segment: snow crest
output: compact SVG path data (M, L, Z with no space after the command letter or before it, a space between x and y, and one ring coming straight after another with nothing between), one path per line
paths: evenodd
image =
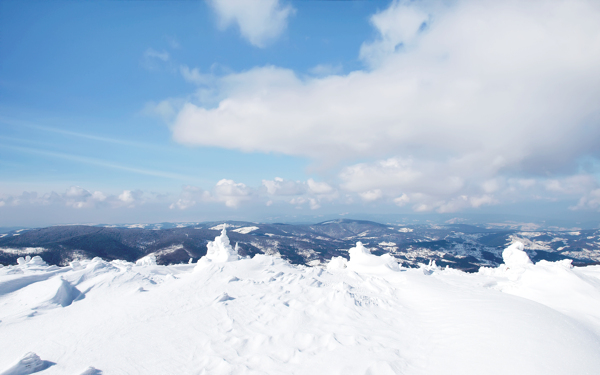
M523 242L515 242L505 249L502 254L503 259L505 265L509 268L516 269L520 268L527 267L533 264L527 254L523 251L524 247Z
M392 271L399 271L400 269L398 264L394 258L389 254L385 254L381 256L377 256L373 254L359 241L356 246L348 250L350 257L349 261L342 257L332 257L327 266L327 270L334 272L346 269L357 273L382 274Z
M505 252L507 264L470 273L431 264L420 269L400 268L389 255L377 256L361 243L349 250L350 261L340 257L331 259L327 268L292 265L281 258L259 254L251 258L240 258L224 232L209 244L210 253L203 257L204 268L191 264L138 266L126 261L81 260L67 267L45 266L37 258L0 268L0 374L31 374L46 366L44 374L78 374L121 373L168 374L342 374L346 375L385 374L423 375L430 374L520 374L537 375L596 374L600 364L600 266L572 267L568 261L529 263L518 245Z
M157 261L156 256L155 254L150 254L136 261L136 265L139 266L153 266L157 265Z
M369 249L367 248L359 241L354 248L349 249L350 260L347 263L347 269L359 273L386 273L390 271L399 271L399 266L395 259L389 254L385 254L381 256L377 256L371 253Z

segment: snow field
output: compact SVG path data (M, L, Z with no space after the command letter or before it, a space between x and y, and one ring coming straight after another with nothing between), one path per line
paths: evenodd
M39 257L21 261L19 265L0 268L0 370L9 375L33 372L9 372L27 352L44 362L43 374L202 374L594 374L600 366L600 267L573 268L566 262L532 264L516 243L506 250L505 265L471 274L430 265L417 269L400 269L390 256L375 257L360 243L349 252L351 260L333 259L328 269L294 266L278 258L259 254L251 259L240 259L224 231L209 246L209 254L196 264L159 266L149 258L135 264L122 261L106 262L98 258L73 263L70 267L47 266Z

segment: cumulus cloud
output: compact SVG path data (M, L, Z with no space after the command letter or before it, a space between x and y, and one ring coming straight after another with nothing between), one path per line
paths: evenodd
M182 191L178 200L170 205L170 209L179 208L177 209L184 210L194 206L199 202L205 202L210 201L211 197L210 193L198 187L188 185L183 187Z
M296 195L300 195L306 193L307 189L306 183L295 181L285 180L277 176L274 180L263 180L262 184L266 189L268 194L273 195L281 195L285 196Z
M301 77L291 70L272 66L259 67L222 77L213 84L215 102L211 106L189 100L181 107L171 125L174 139L185 144L214 146L251 152L271 152L308 157L328 166L362 158L374 161L344 166L339 172L340 188L372 202L382 199L399 199L396 204L411 204L414 209L446 211L498 203L503 195L518 191L543 189L549 194L572 194L573 188L553 187L552 176L578 175L578 161L583 157L600 158L600 69L600 3L593 1L458 1L450 3L396 1L370 19L379 36L364 43L358 52L367 68L344 75L329 74L317 77ZM587 194L591 188L587 187L577 194Z
M126 207L132 208L141 203L143 203L143 191L139 190L135 190L133 191L129 190L125 190L119 195L118 196L118 200L123 203Z
M586 194L581 198L576 206L570 208L574 210L583 209L591 209L595 210L600 211L600 188L593 190Z
M286 29L288 17L295 12L294 8L290 5L284 5L278 0L256 0L252 1L242 0L207 0L209 4L217 14L220 28L225 29L234 24L238 25L241 36L246 39L253 45L259 47L264 47L270 42L279 36Z
M401 48L403 52L412 47L418 35L426 26L430 15L426 12L409 3L395 1L385 10L376 14L371 17L371 23L379 31L379 36L377 40L370 42L363 43L361 47L360 54L361 58L365 60L372 65L376 66L388 56L393 54Z
M359 193L359 194L363 200L368 201L375 201L383 197L383 194L381 189L375 189L371 190Z
M307 183L309 190L312 194L321 195L328 195L335 194L335 190L332 186L325 182L318 182L314 180L311 178L307 179Z
M43 205L42 206L57 204L77 209L84 209L104 207L110 207L114 208L125 207L135 207L155 198L149 196L146 198L141 190L126 190L119 194L107 194L100 191L91 191L78 186L71 186L63 193L52 192L43 194L39 194L36 192L23 192L19 195L15 196L8 195L0 198L1 206Z
M236 183L235 181L227 179L223 179L218 181L214 189L214 198L218 201L224 202L227 207L236 207L242 202L250 200L252 193L251 189L242 183Z
M254 190L242 183L238 183L229 179L223 179L218 181L211 191L207 191L195 186L184 186L178 200L170 205L171 209L177 208L183 210L187 209L194 206L199 203L203 203L218 202L223 203L228 207L235 208L239 207L241 203L249 201L254 197Z
M308 197L300 196L302 197L296 197L289 200L289 203L297 208L301 209L304 205L308 204L311 210L316 210L320 208L321 204L319 203L319 199Z
M428 17L432 19L428 27L414 35L404 31L389 30L391 22L374 22L383 40L393 44L410 37L412 47L407 50L394 48L393 52L381 57L377 68L369 71L356 71L346 75L302 80L290 70L274 67L256 68L224 77L220 85L225 97L216 108L204 108L191 103L184 105L173 125L174 138L183 143L217 146L252 151L277 152L320 159L386 155L401 149L404 155L418 153L443 160L470 155L500 167L545 172L567 166L582 153L597 152L600 128L590 126L598 114L597 101L600 91L600 74L597 67L600 63L600 13L597 3L589 2L459 2ZM385 12L403 14L420 3L399 6L395 4Z
M86 208L95 207L97 203L105 201L106 197L103 193L99 191L91 192L78 186L71 186L65 193L62 198L67 206L75 208ZM52 193L45 199L46 203L53 201L60 201L61 199L56 193L52 194Z
M231 208L238 208L245 204L260 203L268 207L277 204L278 210L288 204L298 208L308 207L314 210L320 208L323 202L335 202L340 196L337 188L325 182L316 181L311 178L306 181L297 181L287 180L276 176L273 180L263 180L260 187L250 187L243 183L228 179L219 180L210 190L205 190L199 187L191 186L184 186L178 199L170 205L171 209L179 209L184 210L201 203L220 203Z
M271 206L276 201L284 201L297 208L302 208L306 206L313 210L320 209L322 202L333 202L339 198L339 192L335 187L325 182L318 182L311 178L306 181L291 181L277 177L273 180L263 180L262 185L269 198L266 205Z

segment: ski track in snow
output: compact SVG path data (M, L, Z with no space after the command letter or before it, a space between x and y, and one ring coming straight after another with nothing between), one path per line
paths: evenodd
M438 374L596 374L600 364L600 265L573 269L568 261L531 263L517 242L504 251L504 264L497 268L483 268L475 275L436 267L434 263L419 269L402 269L388 256L376 257L360 243L349 251L352 259L335 258L326 269L291 265L282 259L260 254L251 259L240 259L224 232L209 245L210 253L196 264L158 266L150 257L135 264L123 261L84 260L67 267L46 266L40 257L19 261L19 265L0 268L0 370L0 374L28 374L40 371L44 374Z

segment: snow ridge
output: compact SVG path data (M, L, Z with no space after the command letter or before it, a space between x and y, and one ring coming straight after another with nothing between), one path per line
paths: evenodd
M595 374L600 365L600 266L573 268L568 261L532 263L518 243L504 250L504 264L496 268L483 268L472 274L430 264L417 269L400 268L389 255L376 256L360 242L349 250L350 259L333 258L326 268L291 265L283 259L263 254L241 259L224 230L208 244L209 252L196 264L162 266L146 260L137 264L123 261L81 260L66 267L47 266L40 257L21 260L19 264L0 268L0 370L0 374L31 374L44 368L44 374L98 374L103 373L186 374L394 374L415 375L438 374Z

